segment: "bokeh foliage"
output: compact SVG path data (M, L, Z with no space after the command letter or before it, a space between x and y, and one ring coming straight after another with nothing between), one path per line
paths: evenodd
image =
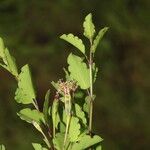
M72 1L68 0L29 0L0 0L0 36L4 38L6 44L17 59L21 67L24 64L29 63L31 67L38 93L38 101L42 106L44 99L44 94L50 86L50 81L55 80L64 76L62 69L65 63L65 59L71 46L65 45L58 37L63 33L68 33L71 31L77 35L82 31L81 23L86 15L91 11L93 14L93 19L97 27L109 26L110 29L107 35L102 41L101 45L98 46L97 55L97 62L99 62L100 72L98 75L98 80L95 90L97 94L94 126L96 131L105 139L103 143L104 149L119 150L141 150L148 149L150 140L149 97L150 74L149 67L149 39L150 30L149 25L150 21L149 16L150 16L149 9L150 4L149 0L111 0L107 1L93 0L76 0ZM29 125L25 124L18 119L15 112L19 110L19 106L14 103L14 92L16 84L12 80L8 73L4 71L0 71L0 142L6 145L8 149L22 150L31 148L30 141L36 142L39 134L31 130ZM10 77L7 80L6 76Z

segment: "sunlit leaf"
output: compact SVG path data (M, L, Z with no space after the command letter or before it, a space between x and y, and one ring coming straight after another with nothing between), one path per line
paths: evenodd
M65 126L66 125L62 122L60 122L60 131L61 133L65 133L65 128L66 130Z
M40 122L45 122L43 113L42 113L35 109L31 110L30 108L24 108L26 109L22 109L18 114L19 117L23 120L29 123L33 123L33 121L34 121L40 124Z
M71 34L65 35L67 34L63 34L60 38L68 42L77 48L84 54L85 54L85 47L81 39L80 39L76 36L74 36L74 35L70 33Z
M32 143L32 145L34 149L35 150L49 150L46 148L42 147L42 145L38 143Z
M71 150L83 150L92 146L102 141L103 139L100 137L96 135L92 137L91 137L88 135L83 135L85 136L80 137L79 141L73 145Z
M73 142L77 140L80 134L80 127L81 127L79 123L79 119L75 117L72 117L71 120L69 130L69 138L71 142Z
M2 38L0 38L0 58L4 58L5 56L4 50L5 48L4 43Z
M5 150L5 146L4 145L0 145L0 150Z
M18 76L18 72L17 67L15 61L15 60L10 54L8 49L6 48L5 48L2 38L0 38L0 59L2 59L2 63L0 63L0 67L1 66L7 70L13 75L16 77Z
M18 87L15 94L16 96L15 95L15 100L19 103L28 104L33 103L33 99L34 101L36 97L35 94L35 92L33 86L30 72L29 67L28 65L24 65L26 66L22 67L21 72L19 75L18 80Z
M75 104L75 113L78 118L82 120L82 122L86 127L87 122L84 111L82 109L78 104Z
M83 24L84 29L84 33L85 37L87 37L90 41L92 39L95 33L95 27L92 21L92 14L91 13L89 14L85 17L85 20Z
M62 150L63 149L64 135L63 133L57 133L55 137L53 139L54 147L58 150Z
M96 148L96 150L102 150L102 146L100 145L99 144Z
M104 35L107 31L108 29L108 27L104 27L104 28L100 30L94 41L92 46L91 49L92 52L95 53L97 47Z
M68 63L69 65L68 69L70 73L71 78L72 78L77 81L78 85L82 88L80 89L86 89L90 87L90 82L89 69L88 69L86 64L85 64L81 58L71 53L68 57Z

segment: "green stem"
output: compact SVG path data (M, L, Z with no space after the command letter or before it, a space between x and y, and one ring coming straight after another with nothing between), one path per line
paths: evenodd
M93 114L93 75L92 71L93 65L93 58L92 53L90 48L89 64L89 68L90 72L89 71L90 77L90 93L89 94L90 98L90 102L89 117L89 134L91 135L92 130L92 126ZM90 43L92 47L92 40L90 40Z
M65 148L68 136L69 129L71 118L71 106L72 108L71 104L72 106L71 102L71 98L70 94L65 94L65 104L66 118L66 128L64 140L63 149L64 150Z
M71 118L71 115L69 115L68 117L67 115L66 128L65 135L63 147L65 149L68 135L70 122Z

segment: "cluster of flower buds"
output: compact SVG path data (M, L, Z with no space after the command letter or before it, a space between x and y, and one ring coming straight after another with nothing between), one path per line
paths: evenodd
M63 81L61 78L57 83L58 83L58 92L61 93L66 94L64 95L69 94L72 92L76 92L75 91L77 88L78 87L75 81L71 80L67 81Z

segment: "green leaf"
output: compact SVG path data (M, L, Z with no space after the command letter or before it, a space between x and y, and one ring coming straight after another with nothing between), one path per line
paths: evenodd
M53 141L54 147L58 150L62 150L63 149L64 135L63 133L57 133L55 137L54 139L53 137Z
M84 111L82 109L78 104L75 104L75 113L78 118L82 120L82 122L86 127L87 123L87 122Z
M83 106L83 110L88 114L89 114L90 104L90 96L88 96L85 98L85 102Z
M80 134L80 128L79 119L75 117L71 117L70 125L69 130L69 138L71 142L73 142L77 141L78 138Z
M4 58L5 57L4 50L5 48L4 43L2 38L0 36L0 58Z
M5 57L7 61L7 67L10 72L11 73L13 73L11 74L17 77L18 76L18 72L17 68L14 57L11 56L7 48L5 50Z
M69 65L68 69L70 73L71 78L72 78L77 81L78 85L82 88L80 89L88 89L90 86L90 82L89 69L88 69L86 64L85 64L81 58L75 55L74 55L71 53L68 57L68 63Z
M0 150L5 150L5 146L4 145L0 145Z
M95 82L97 77L98 71L98 67L95 66L95 63L93 63L93 82Z
M79 143L76 143L73 145L71 150L83 150L92 146L102 141L103 139L100 137L96 135L91 138L89 135L85 135L81 137L80 138L78 142Z
M56 90L58 90L58 86L59 87L58 85L59 84L53 81L51 83Z
M44 117L46 122L48 123L48 115L49 105L50 91L51 90L48 90L45 96L45 99L43 107L43 111Z
M18 80L18 87L15 94L15 99L18 103L27 104L33 103L33 99L34 101L36 97L35 94L35 93L32 82L31 75L29 68L29 67L30 66L26 65L22 67L21 72L19 75Z
M26 109L22 109L18 114L19 117L23 120L29 123L37 122L39 125L41 122L45 122L43 113L42 113L35 109L31 110L30 108L24 108Z
M58 125L60 121L59 113L58 112L58 108L59 104L58 99L54 99L52 107L52 114L53 126L56 128L58 128Z
M42 145L37 143L32 143L32 145L34 149L35 150L49 150L46 148L42 147Z
M102 150L102 146L100 145L99 144L96 148L96 150Z
M0 63L0 67L1 66L7 70L13 75L16 77L18 76L18 72L17 67L15 61L15 60L10 54L8 49L6 48L5 48L2 38L0 38L0 58L2 59L3 63L4 64Z
M70 76L68 71L64 68L63 69L65 73L66 82L67 81L68 81L72 80Z
M60 122L60 131L61 133L65 133L66 126L65 125L63 122Z
M91 48L92 53L95 53L97 47L104 35L107 31L108 29L108 27L103 27L105 28L101 29L95 39Z
M84 30L84 36L88 38L90 40L92 40L95 33L95 27L92 21L92 14L91 13L89 14L85 17L85 20L83 24Z
M74 36L74 35L70 33L71 34L67 34L69 35L64 34L61 36L59 37L62 39L68 42L77 48L84 54L85 54L85 47L81 39L80 39L76 36Z

